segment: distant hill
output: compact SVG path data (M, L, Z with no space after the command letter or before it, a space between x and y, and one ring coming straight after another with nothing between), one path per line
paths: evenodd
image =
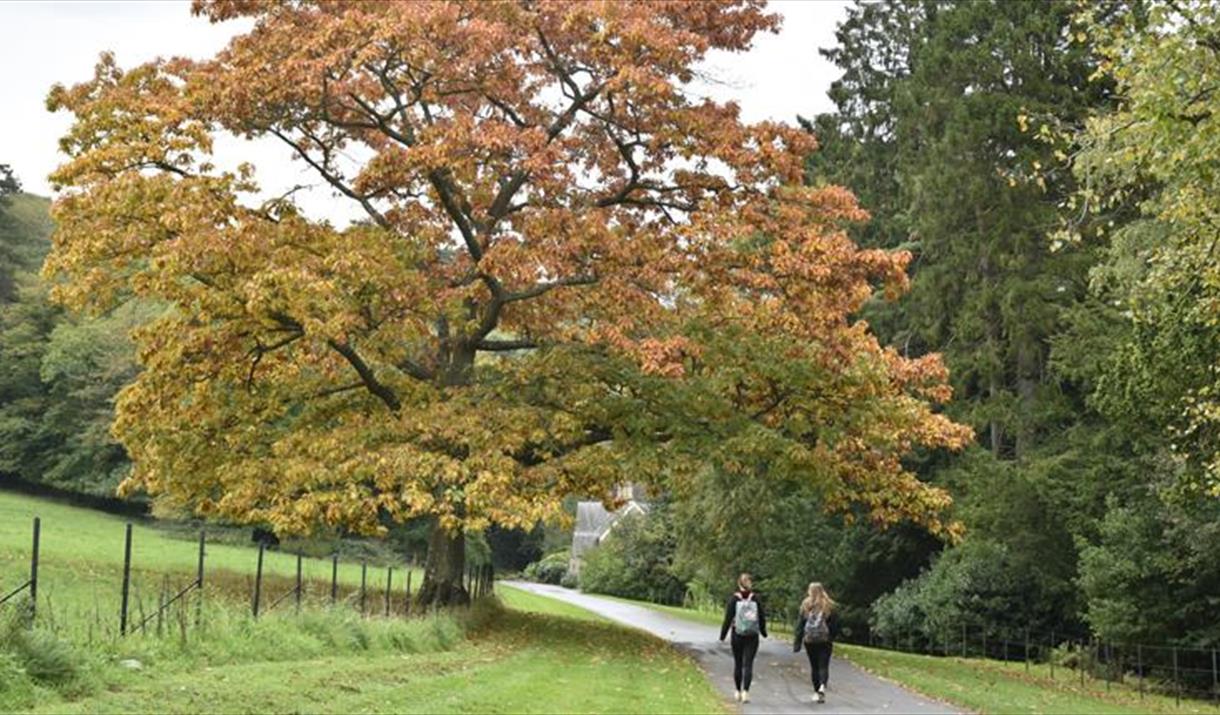
M51 202L48 198L31 194L22 193L6 197L0 204L0 302L14 300L18 273L37 273L50 248L50 237L53 227L49 212Z

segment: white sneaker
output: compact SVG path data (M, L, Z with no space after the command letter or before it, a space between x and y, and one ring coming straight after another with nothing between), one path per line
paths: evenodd
M740 690L736 690L738 691L735 691L735 700L739 702L742 700L742 694Z
M749 703L749 691L742 691L741 696L741 702L745 703Z

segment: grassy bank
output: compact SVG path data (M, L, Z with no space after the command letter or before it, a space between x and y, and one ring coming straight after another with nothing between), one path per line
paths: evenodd
M0 592L5 592L28 577L31 542L31 521L37 515L42 521L39 597L40 620L51 629L75 641L92 641L118 630L125 523L124 518L44 499L0 491ZM133 529L132 577L130 614L135 619L154 610L164 587L174 592L194 580L198 557L197 534L178 525L164 525L149 521L137 521ZM208 542L205 554L205 602L221 602L237 608L250 602L258 550L251 544ZM296 556L282 550L266 552L264 564L264 607L291 589L295 581ZM330 598L331 560L307 557L303 562L306 601L324 603ZM341 596L354 603L361 580L361 565L353 560L341 561L338 573ZM383 607L386 570L371 565L367 575L368 609ZM400 606L404 600L405 568L394 569L392 602ZM369 563L377 563L389 554L371 548ZM412 578L417 586L421 574L415 573Z
M839 643L835 654L881 677L898 683L912 690L973 712L990 713L1199 713L1216 715L1220 710L1207 702L1183 700L1180 705L1171 697L1140 693L1131 685L1088 680L1082 686L1075 672L1058 668L1054 677L1047 665L1031 664L1028 671L1024 664L978 659L947 658L900 653ZM611 599L643 606L711 626L719 626L723 614L606 596ZM770 628L778 633L790 633L790 625L777 623Z
M305 560L306 578L315 578L313 596L297 615L290 600L256 620L250 616L249 596L256 549L239 543L208 543L206 591L201 628L194 625L194 603L170 609L160 628L119 638L116 632L125 519L36 498L0 492L0 591L25 579L28 570L30 521L35 514L43 519L42 559L38 622L29 630L15 608L0 608L0 712L64 713L211 712L495 712L722 712L721 702L694 664L655 638L611 624L585 610L504 588L503 603L486 601L469 610L407 618L363 618L351 603L326 608L330 571L329 560ZM166 576L176 585L194 576L198 546L186 535L151 522L135 527L136 585L147 611ZM295 558L285 554L267 553L264 604L285 592L295 574ZM369 571L369 612L383 608L384 571ZM360 566L348 563L339 575L348 592L360 584ZM395 571L395 599L402 597L403 574Z
M840 644L835 651L864 669L929 696L952 703L976 712L990 713L1216 713L1220 710L1205 702L1183 700L1179 706L1172 697L1148 694L1142 697L1134 687L1114 683L1107 690L1104 683L1087 679L1082 686L1074 671L1057 670L1057 677L1052 677L1048 666L1031 664L1028 673L1024 664L985 660L915 655Z

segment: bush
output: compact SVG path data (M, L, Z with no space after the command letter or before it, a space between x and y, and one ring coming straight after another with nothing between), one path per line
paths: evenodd
M1086 599L1087 618L1093 631L1102 638L1135 642L1159 642L1174 641L1213 648L1220 643L1220 620L1216 616L1216 597L1220 588L1220 503L1191 504L1153 494L1138 502L1122 506L1113 502L1101 523L1096 543L1082 546L1080 586Z
M942 553L928 570L877 601L872 608L872 625L878 634L886 637L913 636L939 643L949 634L960 634L963 626L973 630L984 628L993 636L1024 632L1027 627L1035 633L1048 632L1057 622L1061 598L1046 588L1032 571L1016 566L1007 546L982 539L973 539Z
M569 552L565 550L552 553L529 565L524 569L523 576L528 580L555 585L560 585L568 574Z
M590 550L584 559L580 573L580 587L586 591L633 598L642 598L653 602L674 605L681 604L686 590L684 584L674 573L672 567L676 547L667 509L662 505L657 505L647 516L628 515L616 523L610 534L597 548Z

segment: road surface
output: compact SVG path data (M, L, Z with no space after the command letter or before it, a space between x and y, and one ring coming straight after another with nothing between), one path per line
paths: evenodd
M832 660L827 700L824 704L814 704L807 659L804 653L793 653L788 636L773 637L762 641L755 663L750 703L740 706L741 713L816 713L852 715L862 713L948 714L958 712L945 705L925 698L867 673L839 658ZM506 585L580 606L615 621L647 631L692 654L712 682L728 701L733 701L732 656L728 644L719 642L717 628L652 609L550 585L507 581Z

